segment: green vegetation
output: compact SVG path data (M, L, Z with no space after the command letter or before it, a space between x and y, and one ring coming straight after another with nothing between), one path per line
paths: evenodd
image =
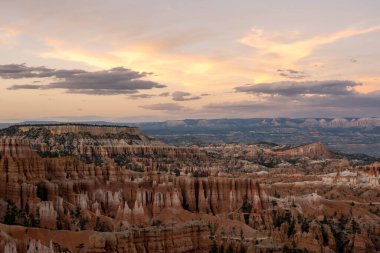
M104 232L109 232L113 231L103 222L100 222L100 218L98 217L97 216L95 225L94 229L95 231Z
M329 241L328 235L323 226L321 226L321 230L323 242L323 245L326 246L328 245Z
M295 230L295 222L293 218L292 218L290 223L289 224L288 231L287 229L287 234L288 238L292 236L294 234Z
M83 217L80 217L79 222L78 226L79 225L80 230L85 230L85 227L88 222L88 219Z
M17 213L16 206L12 203L8 202L6 213L4 217L4 223L8 225L14 225L16 221L16 217Z
M308 233L309 231L309 224L307 220L305 218L303 221L302 219L301 228L302 232L304 232Z
M177 177L180 176L180 170L177 168L176 167L173 171L174 173Z
M77 245L76 248L78 249L78 253L84 248L84 243L81 243Z
M60 156L59 152L47 151L37 151L38 155L43 158L53 158L60 157Z
M245 221L246 224L249 224L249 218L252 208L252 206L251 201L250 203L246 194L243 198L243 203L241 208Z
M274 224L275 228L280 228L282 224L282 223L286 223L290 224L292 219L292 215L287 209L283 215L277 215L277 217L275 219Z
M214 240L209 251L209 253L218 253L218 249L215 241Z

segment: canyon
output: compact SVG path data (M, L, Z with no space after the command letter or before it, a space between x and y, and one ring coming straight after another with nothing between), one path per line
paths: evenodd
M294 146L269 143L211 143L199 146L174 146L148 136L137 127L92 125L86 124L50 124L46 125L16 125L0 130L0 250L5 253L62 252L224 252L380 252L380 163L334 153L320 142Z
M226 143L244 143L248 144L253 143L266 142L287 145L291 144L297 146L303 145L307 143L322 142L330 149L336 152L351 154L359 153L380 158L380 118L366 117L361 118L246 118L224 119L192 119L158 122L146 122L131 124L130 125L137 126L149 135L163 140L167 143L183 146L194 145L204 145Z

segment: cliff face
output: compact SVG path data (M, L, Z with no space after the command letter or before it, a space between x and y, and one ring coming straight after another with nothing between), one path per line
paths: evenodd
M147 229L133 228L120 232L110 232L82 231L78 232L72 231L60 231L32 228L28 228L25 234L25 228L18 226L9 226L0 224L0 230L4 232L0 236L0 248L5 249L4 253L44 253L67 252L82 252L93 253L118 252L122 253L137 252L156 252L160 253L169 252L199 252L204 253L209 252L211 242L208 236L208 229L205 223L199 222L190 222L181 226L168 229L164 229L159 227L152 227ZM6 242L7 238L13 237L19 238Z
M190 222L181 227L167 229L153 228L140 230L138 229L122 233L109 234L111 237L105 237L104 234L96 234L90 237L89 242L89 247L88 252L93 253L100 252L106 248L110 248L118 252L157 252L161 253L168 252L209 252L211 242L208 236L208 229L205 223L199 222Z
M136 128L124 127L99 126L81 125L28 125L26 126L14 126L0 131L0 135L7 137L16 137L28 141L31 146L38 151L52 155L85 155L90 153L89 150L98 147L98 149L106 148L135 146L139 145L144 146L151 146L164 145L164 144L152 138L146 136L143 132Z
M74 157L50 158L42 158L26 146L23 140L6 140L2 146L3 154L0 160L0 182L1 216L4 223L41 227L41 229L66 230L79 230L114 231L108 234L99 233L96 238L85 242L88 252L108 252L109 247L117 249L123 248L124 252L186 252L190 251L207 252L211 243L209 237L210 230L205 223L191 223L196 216L186 217L190 214L203 213L211 216L218 215L225 219L244 220L241 208L245 203L250 203L254 207L246 214L249 216L266 207L268 203L268 198L257 182L251 179L214 177L198 178L166 174L158 175L154 173L143 174L116 167L112 162L100 167L93 164L86 164ZM146 230L130 232L128 236L118 234L133 227L156 228ZM21 252L23 239L17 242L17 252ZM36 247L50 249L49 242ZM6 246L8 251L14 249L10 241ZM241 214L229 217L230 212L237 212ZM32 238L39 241L44 238ZM177 154L173 152L173 160Z
M126 134L139 136L143 136L147 138L143 132L137 128L133 127L119 126L106 126L86 125L82 125L28 125L16 127L21 133L26 133L35 130L42 129L46 129L50 131L52 135L75 134L88 133L94 136L101 136L122 134Z
M162 170L166 171L185 167L189 168L197 166L202 162L206 167L208 158L198 148L184 148L168 146L155 139L145 136L143 132L136 128L124 127L92 126L82 125L39 125L35 126L14 126L0 131L0 136L3 135L0 150L5 150L1 152L18 152L16 150L28 145L33 148L36 152L43 157L55 157L74 156L87 163L94 163L98 165L114 162L119 166L132 168L139 171L150 170ZM8 151L4 149L8 147L6 143L10 138L19 140L23 146L16 144L10 147Z
M168 208L185 209L192 212L201 212L213 214L225 214L233 211L240 210L245 201L253 204L253 209L262 210L267 204L269 198L254 179L218 177L196 178L187 176L181 177L166 174L160 175L151 174L145 177L127 170L116 167L112 162L102 167L84 163L72 157L56 158L41 158L35 154L26 158L17 158L6 155L1 158L0 163L1 184L0 189L0 197L7 201L11 201L17 209L26 209L35 215L39 215L40 222L50 224L45 227L55 227L55 223L48 220L56 220L60 213L65 213L65 207L61 203L70 203L74 206L79 206L83 212L87 210L96 214L112 215L117 219L126 221L131 224L149 224L154 217L160 213L162 209ZM33 152L29 150L25 153Z
M327 184L317 175L290 174L290 169L284 173L280 167L272 167L273 173L241 173L233 170L235 164L242 159L248 163L260 155L273 152L268 149L261 153L260 147L246 146L226 146L221 149L226 155L220 155L218 147L204 152L196 148L183 148L155 145L124 144L128 139L124 130L94 130L96 134L89 136L77 128L43 129L27 128L13 133L11 138L2 138L0 142L0 222L0 249L10 253L47 252L64 252L65 247L73 252L199 252L279 252L307 250L311 252L374 252L380 249L380 219L377 209L379 189L370 185L350 186ZM321 144L313 144L271 154L278 157L307 156L317 158L328 157L329 153ZM28 145L43 147L67 149L67 136L72 136L72 143L79 143L82 137L87 139L87 146L75 146L76 155L59 155L55 157L43 157L41 150L35 151ZM378 176L378 164L356 168L359 172L373 178ZM102 157L102 164L82 159L84 154ZM222 166L230 165L232 173L222 172ZM334 169L338 172L346 161L339 161ZM133 171L136 165L144 168L144 172ZM45 143L40 131L49 133ZM57 136L64 139L63 144L59 146ZM327 161L319 161L322 166L330 166ZM91 144L89 140L98 142L100 146ZM316 166L316 159L307 166Z
M275 154L279 156L290 157L294 156L303 157L308 157L314 159L325 159L332 158L334 157L333 153L326 148L326 146L319 142L315 143L313 143L304 145L297 147L281 151L278 151L273 154Z
M258 210L265 209L268 205L268 197L264 191L260 187L257 181L252 179L242 178L209 177L205 178L192 178L187 177L183 178L178 178L179 187L183 197L183 206L188 210L194 212L208 213L213 215L226 214L233 212L243 212L241 210L245 203L249 203L251 205L251 209L249 213Z
M5 156L10 157L15 159L20 158L29 158L34 157L36 156L36 152L30 149L28 141L23 140L18 138L0 138L0 157L4 157Z

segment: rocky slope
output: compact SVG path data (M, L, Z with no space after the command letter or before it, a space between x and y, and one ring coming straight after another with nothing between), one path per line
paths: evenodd
M159 141L147 136L137 128L112 126L74 125L36 125L14 126L0 131L0 138L16 138L26 142L43 157L55 157L74 156L87 163L94 163L99 166L113 160L118 166L124 166L128 165L139 171L144 171L144 169L153 169L170 170L180 167L190 167L202 161L207 161L205 155L195 148L184 148L169 146Z
M113 247L123 248L124 252L137 248L139 253L143 249L149 252L171 252L173 242L179 243L172 252L184 252L194 250L207 252L210 246L209 229L206 222L191 222L195 217L191 213L207 213L227 218L229 212L239 209L245 201L253 204L255 210L262 210L268 201L267 197L255 181L246 179L212 178L177 177L172 175L144 175L116 167L112 163L102 167L86 164L72 157L56 158L42 158L28 148L22 139L3 140L0 164L1 183L0 192L2 217L5 223L22 225L57 230L93 230L107 232L96 235L97 239L83 241L89 252L100 252L96 250L108 250L109 244ZM9 250L15 242L19 252L24 252L27 239L22 238L18 241L9 241L3 245ZM36 243L47 239L43 237L32 237ZM36 248L51 247L48 242ZM163 238L168 238L166 242Z
M334 156L332 152L328 150L326 146L319 142L315 143L313 143L304 145L275 152L276 155L286 157L291 157L295 156L302 157L307 157L315 159L326 159L333 158Z
M138 146L161 146L165 144L146 136L143 132L136 128L111 126L102 126L66 124L68 125L20 125L7 128L0 131L0 136L10 136L28 141L33 148L41 152L55 153L65 155L82 155L88 153L95 147L104 148L121 147Z
M379 181L378 164L353 168L348 161L335 158L326 160L330 154L320 143L279 151L279 147L234 145L216 146L201 149L170 147L150 139L137 130L89 128L45 126L41 127L19 128L0 139L0 240L0 249L6 253L59 252L273 252L375 252L380 250L380 190L377 185L362 181L364 177ZM74 146L70 155L63 152L70 143L87 143ZM84 158L84 154L102 158L101 164ZM253 166L251 172L238 169L242 164ZM296 164L284 164L296 157ZM49 156L41 150L58 153ZM65 139L60 145L57 136ZM335 174L320 174L332 170ZM138 164L143 171L135 171ZM310 174L302 169L309 168ZM45 140L42 133L48 133Z

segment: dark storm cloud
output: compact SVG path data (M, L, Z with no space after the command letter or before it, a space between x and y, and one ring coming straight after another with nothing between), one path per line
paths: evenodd
M141 108L146 109L153 110L170 111L178 111L183 109L184 107L179 105L175 103L158 103L160 104L155 104L140 106Z
M259 95L269 95L292 96L296 96L309 94L314 95L348 95L356 93L353 88L362 84L352 81L346 81L332 80L330 81L315 81L295 82L287 81L283 82L265 83L261 83L253 85L247 85L235 87L235 92L242 92Z
M279 72L279 75L285 77L289 79L303 79L309 76L303 71L301 71L290 69L278 69L277 72Z
M192 94L188 92L178 91L172 93L172 99L175 101L185 101L198 100L202 98L199 96L192 96Z
M57 70L44 67L28 67L24 64L10 64L8 65L0 65L0 77L7 79L36 78L54 78L55 81L52 82L47 85L14 85L8 88L9 90L30 89L64 89L69 93L96 95L106 95L129 94L137 93L140 90L147 90L155 88L163 88L167 86L148 80L143 80L141 79L153 74L151 73L135 71L121 67L114 68L107 70L90 72L82 70Z

